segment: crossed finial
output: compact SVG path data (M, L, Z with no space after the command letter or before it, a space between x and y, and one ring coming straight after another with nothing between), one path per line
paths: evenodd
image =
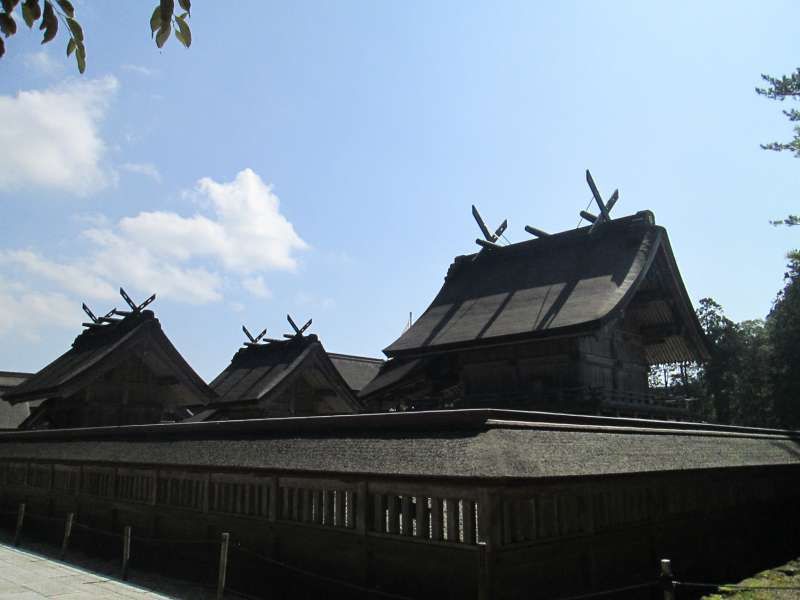
M258 345L261 340L267 334L267 328L263 329L261 333L254 337L243 324L242 329L249 340L249 342L245 342L245 346L253 346Z
M588 169L586 171L586 179L595 201L599 207L600 214L596 216L586 211L580 211L580 216L588 221L592 224L589 231L591 233L601 224L611 220L610 212L619 198L618 188L613 192L607 203L604 203L592 177Z
M82 308L87 315L91 319L91 323L82 324L87 327L97 327L106 324L117 323L120 319L113 318L113 315L124 317L133 314L141 313L142 310L156 299L156 294L153 294L140 304L138 305L132 300L122 287L119 287L119 293L131 309L130 311L125 311L117 310L116 307L101 317L97 317L89 307L84 303L82 303Z
M497 248L496 242L507 228L507 220L503 220L503 221L493 234L489 230L476 207L472 204L472 214L478 225L484 237L483 241L480 238L476 239L476 244L486 248Z
M308 328L312 323L312 319L309 319L302 327L298 327L295 322L289 314L287 314L287 319L295 334L284 334L284 337L290 339L298 337L302 337L303 334Z

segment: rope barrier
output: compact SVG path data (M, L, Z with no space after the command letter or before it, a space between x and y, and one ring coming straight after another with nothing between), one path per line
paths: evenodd
M263 555L236 542L233 542L232 547L246 553L250 554L263 561L307 577L330 583L370 594L374 594L386 598L391 598L397 600L413 600L412 598L383 591L373 588L368 588L360 585L329 577L281 562Z
M100 529L95 528L84 524L79 522L74 522L73 527L85 530L94 533L118 538L122 538L122 534Z
M595 592L559 598L558 600L582 600L606 596L618 593L657 586L661 582L657 581L646 582L646 583L630 585L623 587L605 590L599 592Z
M155 538L133 535L131 540L149 543L169 543L176 544L199 545L207 545L211 544L216 545L220 544L219 540L191 540L181 539L159 538Z
M388 592L374 588L370 588L310 571L276 560L234 541L231 547L267 563L308 578L369 594L395 600L413 600L409 597ZM800 591L800 586L767 586L695 582L671 580L673 587L708 589L726 591L731 590L754 591ZM562 597L557 600L587 600L625 592L654 587L661 584L663 579L583 594ZM154 538L143 536L130 536L133 541L155 544L177 544L215 546L219 544L219 540L195 540L164 538ZM92 533L122 539L122 534L90 526L76 521L73 527ZM51 522L61 522L66 519L59 517L52 517L39 514L28 513L24 516L30 519ZM0 515L17 515L18 511L0 511ZM242 592L230 589L235 593L246 595Z

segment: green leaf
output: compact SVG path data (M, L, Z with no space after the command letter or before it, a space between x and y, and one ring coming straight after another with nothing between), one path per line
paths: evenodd
M5 12L10 14L14 9L18 3L19 0L2 0L2 7Z
M74 18L74 8L69 0L57 0L58 4L67 17Z
M24 21L29 28L32 28L33 24L41 17L41 10L38 3L38 0L25 0L22 5L22 13Z
M0 59L5 53L5 45L1 37L0 39Z
M174 0L160 0L159 6L160 6L161 19L162 25L165 23L171 23L174 10Z
M179 4L182 9L190 16L191 9L191 5L190 0L179 0Z
M71 18L67 18L67 24L73 37L77 40L75 41L84 42L84 36L82 28L80 24L75 19Z
M151 38L156 31L160 29L161 25L161 13L160 6L156 6L150 18Z
M162 22L162 25L158 32L156 36L156 43L158 48L162 48L164 44L167 40L171 32L171 22L167 21L166 23Z
M15 34L17 30L16 24L13 18L9 14L5 13L0 13L0 31L7 37Z
M176 32L176 36L186 48L190 48L192 40L191 31L188 25L185 21L185 16L181 15L180 17L176 18L176 22L178 25L178 29Z
M44 28L44 35L41 43L44 44L52 40L56 35L58 28L58 21L51 3L49 1L45 1L44 13L40 29Z
M76 47L76 43L74 39L70 37L68 44L67 43L66 55L69 56L75 51Z
M78 67L80 73L83 74L85 70L86 66L86 55L85 48L82 42L77 44L75 55Z

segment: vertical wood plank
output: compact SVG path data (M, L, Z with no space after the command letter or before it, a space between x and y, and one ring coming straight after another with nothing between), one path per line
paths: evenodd
M274 522L277 520L278 514L279 495L278 494L278 481L276 477L271 477L268 486L267 511L269 521Z
M323 506L322 510L323 514L323 524L327 526L334 526L334 492L331 490L323 490L323 500L322 502Z
M475 502L471 500L463 500L462 522L463 532L463 543L468 544L476 544L475 533Z
M314 490L312 493L312 518L314 523L318 524L322 524L322 490Z
M527 510L527 502L523 499L515 499L512 506L513 512L513 542L520 542L525 541L526 533L529 528L528 520L529 516L529 512Z
M512 512L510 506L511 502L509 498L502 498L501 501L502 507L501 511L502 527L502 543L506 545L512 542L513 538L511 524L512 526Z
M368 511L369 507L368 500L368 491L367 482L358 482L357 490L353 497L354 501L356 514L355 527L358 533L366 534L368 518Z
M444 500L445 531L447 541L459 541L458 522L458 500L456 499L448 498Z
M343 528L345 527L345 501L344 497L345 493L344 490L338 489L335 495L335 523L336 527Z
M385 533L385 513L383 501L384 496L380 493L373 493L373 531L380 533Z
M425 496L416 496L416 522L415 537L427 539L429 538L429 519L428 498Z
M442 500L437 497L430 497L431 506L430 509L431 531L431 539L434 541L441 541L443 538L442 505Z
M344 495L345 495L345 524L347 528L355 528L354 498L354 494L353 491L347 490Z
M405 536L409 536L413 534L412 515L412 496L404 495L401 499L401 533Z
M387 494L388 516L388 520L387 533L393 534L397 534L399 529L398 518L398 497L393 493Z
M312 490L306 488L302 490L302 520L307 523L311 522L312 514Z
M290 487L291 509L291 520L296 521L300 521L301 515L300 509L301 503L301 490L298 488Z

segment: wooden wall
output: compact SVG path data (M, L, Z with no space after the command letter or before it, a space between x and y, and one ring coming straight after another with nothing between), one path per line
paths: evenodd
M24 501L33 520L38 515L63 518L67 512L77 512L77 523L116 533L126 525L134 527L134 536L175 540L212 540L209 546L172 547L155 544L150 555L154 567L182 570L183 576L202 577L214 572L215 541L221 531L229 531L234 542L268 557L320 575L412 597L449 598L532 598L558 597L654 579L659 558L671 558L678 574L712 581L749 574L766 558L796 551L800 481L798 468L753 468L701 473L687 472L549 482L519 482L500 485L487 481L392 480L379 478L173 468L128 464L48 463L33 461L0 461L0 504L8 512ZM243 568L252 557L232 555L231 583L258 592L259 586L304 585L312 578L296 579L279 569ZM333 595L344 590L333 585L328 591Z

